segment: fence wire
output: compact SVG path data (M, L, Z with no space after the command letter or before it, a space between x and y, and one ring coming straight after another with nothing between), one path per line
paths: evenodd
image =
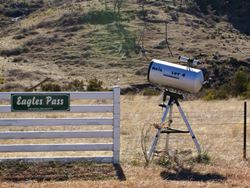
M209 104L207 109L199 106L200 111L196 109L188 108L190 106L184 106L183 109L185 114L203 149L204 150L209 152L211 156L222 161L238 161L242 159L243 137L244 115L243 105L234 106L236 102L234 104L226 103L218 111L216 105L213 109ZM160 108L155 107L157 103L147 103L141 104L130 102L127 106L141 106L141 109L135 109L131 108L131 111L126 111L121 113L121 130L123 150L122 151L123 158L130 159L137 159L143 156L140 146L141 141L140 132L143 126L151 126L155 123L159 125L164 111ZM195 152L195 147L189 134L170 134L170 149L190 149ZM186 127L176 107L174 107L173 116L173 122L171 126L175 129L185 130ZM250 123L249 119L250 115L250 109L247 112L247 156L250 157ZM165 135L161 134L159 143L157 147L160 148L164 148L165 142ZM148 146L149 146L157 130L153 129L148 140ZM129 144L126 143L129 139ZM168 121L166 118L166 125ZM153 109L150 105L154 106ZM226 108L228 104L229 108Z

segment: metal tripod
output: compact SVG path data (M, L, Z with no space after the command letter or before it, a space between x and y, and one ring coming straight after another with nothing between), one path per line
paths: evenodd
M179 103L178 99L183 99L183 95L171 92L167 90L164 91L163 99L163 103L158 106L162 106L160 107L164 108L164 110L161 122L159 126L157 128L157 132L154 138L147 154L147 157L149 161L150 161L156 148L157 144L159 140L161 132L162 133L167 133L167 138L165 147L167 151L168 149L169 135L171 133L190 133L190 134L198 152L199 154L201 151L200 145L193 132L191 126L188 121L186 116ZM188 131L177 130L173 129L170 127L172 122L172 113L173 105L176 104L181 116L185 123L188 130ZM169 118L168 127L163 129L164 123L168 115L169 113ZM166 102L167 95L169 98L168 102Z

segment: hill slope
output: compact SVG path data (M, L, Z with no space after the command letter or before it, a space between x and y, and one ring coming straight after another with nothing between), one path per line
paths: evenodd
M46 77L51 78L61 86L75 79L87 80L95 76L104 82L105 86L110 86L118 83L122 86L139 83L145 83L148 64L152 58L157 58L178 63L177 56L182 55L200 58L213 74L215 68L227 67L228 78L241 64L249 69L250 37L234 28L225 16L221 16L211 13L206 15L201 12L192 12L194 7L187 3L180 6L180 1L175 1L174 5L172 1L146 1L144 8L141 1L128 0L123 2L120 12L113 10L113 1L108 2L96 0L88 1L81 0L75 1L55 1L39 0L30 2L10 0L1 2L0 59L1 73L5 79L2 88L13 90L22 90L42 81ZM163 21L167 21L168 40L173 57L165 44L165 25Z

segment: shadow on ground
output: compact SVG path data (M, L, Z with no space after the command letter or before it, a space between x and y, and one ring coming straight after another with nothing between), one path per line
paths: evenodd
M120 165L94 163L85 161L79 162L69 162L65 163L61 162L34 163L27 163L20 161L15 162L0 162L0 181L2 182L6 181L7 182L12 182L31 181L29 180L36 181L57 181L80 180L93 181L106 180L118 180L122 181L126 180L126 178L122 168Z
M194 172L189 170L183 170L177 173L164 171L160 174L162 178L162 179L167 180L173 180L190 181L199 181L203 182L212 181L219 181L217 182L225 181L226 179L226 177L217 173L209 173L203 174L198 172Z

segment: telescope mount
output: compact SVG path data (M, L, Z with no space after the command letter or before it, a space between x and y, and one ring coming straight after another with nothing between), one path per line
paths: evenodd
M156 127L157 129L156 135L154 137L148 152L147 153L147 158L149 162L152 159L153 155L156 151L156 147L159 140L160 136L163 132L167 134L166 141L165 150L166 154L168 152L169 136L172 133L190 133L190 135L194 143L198 153L201 153L201 150L200 145L192 129L184 112L181 107L179 102L178 99L182 99L184 98L182 94L175 93L167 90L164 90L163 97L163 103L159 105L160 107L164 108L164 111L162 117L161 123ZM173 122L172 118L173 108L174 105L176 105L181 116L187 128L187 131L180 130L174 129L171 128L171 125ZM164 124L168 116L169 119L167 128L164 128ZM167 102L167 95L169 99L168 100Z

